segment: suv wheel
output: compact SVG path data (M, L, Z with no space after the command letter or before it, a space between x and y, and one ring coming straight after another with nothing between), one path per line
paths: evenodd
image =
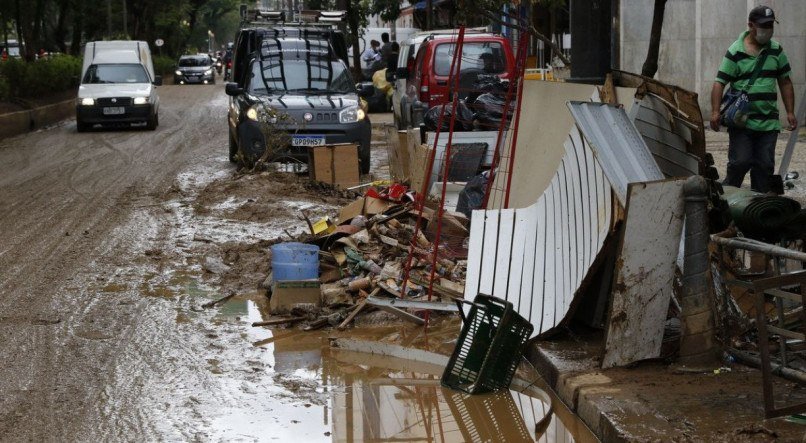
M236 157L236 156L238 152L238 147L235 139L230 131L228 131L229 135L229 161L233 163L237 162Z
M360 146L359 157L360 174L364 175L370 173L371 149L371 144L370 144Z
M79 118L78 120L77 118L76 123L77 132L81 133L82 132L87 132L92 126L92 125L82 122Z

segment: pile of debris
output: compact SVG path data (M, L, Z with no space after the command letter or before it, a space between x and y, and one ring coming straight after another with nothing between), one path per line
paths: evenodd
M305 322L305 330L318 329L329 325L344 328L361 312L380 309L417 324L425 324L421 315L428 311L458 311L455 301L463 297L470 220L460 213L444 213L439 227L433 204L426 202L421 212L415 208L415 194L404 185L393 184L381 189L371 188L361 197L340 209L337 220L327 217L314 222L305 218L311 233L294 240L319 247L319 278L294 281L276 278L277 272L272 272L261 286L270 292L271 315L290 315L290 317L270 319L252 326L264 326ZM433 267L435 242L438 228L440 241L436 263Z

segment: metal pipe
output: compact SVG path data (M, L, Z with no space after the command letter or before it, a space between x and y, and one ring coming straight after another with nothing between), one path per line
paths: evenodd
M713 304L710 295L708 276L709 259L708 246L707 198L708 184L702 176L692 176L687 179L683 187L685 203L685 236L683 290L681 301L682 310L681 319L682 332L681 336L680 361L686 363L700 363L713 362L717 355L717 344L715 337Z
M779 365L771 364L771 372L789 380L801 383L806 383L806 374L800 371ZM761 359L749 353L732 348L728 348L728 352L738 361L757 368L761 368Z
M785 258L800 261L806 261L806 253L801 252L762 242L744 238L728 238L720 237L716 235L712 235L711 240L716 243L731 248L759 252L776 257Z

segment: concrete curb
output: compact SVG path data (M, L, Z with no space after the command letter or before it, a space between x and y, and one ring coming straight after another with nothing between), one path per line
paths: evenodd
M27 110L4 114L0 115L0 139L2 139L29 132L58 122L75 116L75 99L70 99L64 101Z

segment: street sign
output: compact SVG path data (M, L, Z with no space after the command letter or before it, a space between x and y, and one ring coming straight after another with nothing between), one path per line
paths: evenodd
M164 41L163 40L158 38L158 39L155 40L155 45L158 47L160 47L164 45Z

